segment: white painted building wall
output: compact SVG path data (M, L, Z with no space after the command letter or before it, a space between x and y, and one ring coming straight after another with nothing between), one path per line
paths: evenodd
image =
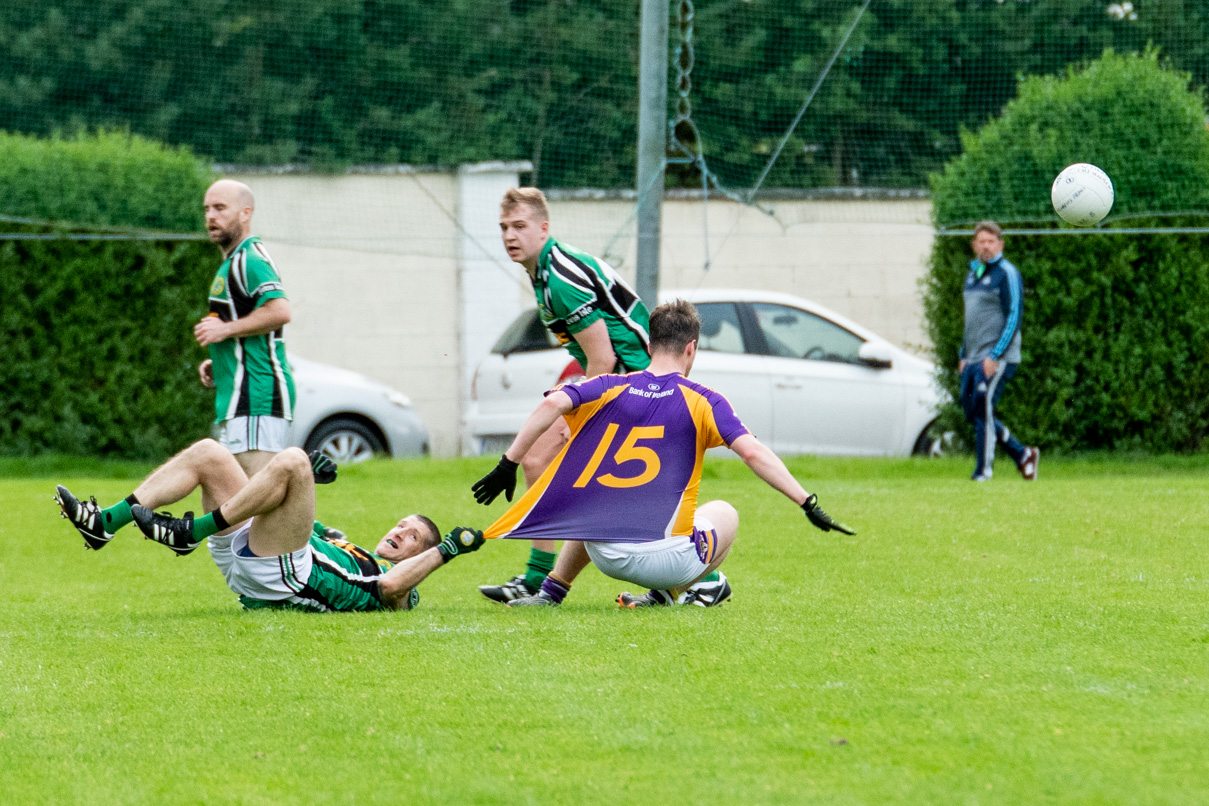
M452 172L418 172L404 166L335 176L231 171L226 175L248 183L257 198L252 231L261 237L280 268L295 317L285 332L289 350L307 358L360 372L408 394L429 429L434 455L455 456L474 367L517 313L534 304L526 276L504 253L498 235L498 199L527 165L485 162ZM927 350L918 285L931 244L930 210L927 201L772 201L764 204L775 216L726 200L710 200L707 220L700 200L668 198L663 209L662 288L739 287L781 291L807 297L861 323L908 349ZM552 232L557 238L605 258L630 282L635 280L633 202L623 198L567 198L575 194L551 193Z

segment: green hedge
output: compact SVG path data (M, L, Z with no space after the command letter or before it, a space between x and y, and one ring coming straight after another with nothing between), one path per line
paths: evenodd
M48 240L0 239L0 455L31 455L47 452L158 460L207 433L212 416L212 394L199 385L195 367L206 355L192 339L192 325L205 311L208 285L219 256L208 241L68 240L64 229L5 223L0 232L57 236ZM33 198L54 182L71 185L52 194L57 219L113 226L201 230L200 206L210 173L187 153L116 135L43 141L0 135L0 174L6 184L0 214L21 215L21 200ZM35 156L27 167L16 166L15 153Z
M173 148L136 136L114 132L45 139L0 131L0 187L5 188L0 204L0 213L10 216L51 220L75 227L143 229L177 232L199 232L203 231L202 192L212 179L210 170L185 148Z
M1112 234L1111 228L1086 235L1008 235L1004 254L1021 270L1025 286L1022 364L1004 399L1003 418L1025 442L1056 449L1130 448L1157 451L1193 451L1204 447L1209 421L1209 234ZM1140 216L1158 200L1179 198L1209 207L1209 145L1203 97L1188 90L1188 76L1163 69L1155 54L1120 56L1111 54L1064 79L1025 79L1019 99L1008 105L1001 117L967 139L966 152L933 181L934 213L939 227L983 218L985 210L1010 209L1015 220L1000 220L1004 226L1055 218L1049 203L1049 182L1068 162L1085 161L1105 167L1118 189L1112 219L1123 217L1130 227L1209 227L1209 216L1174 219ZM956 398L959 384L956 363L962 332L961 287L970 257L969 236L938 236L934 242L924 293L926 317L945 388ZM1161 141L1153 140L1154 120L1183 121ZM955 404L941 415L946 425L966 430Z
M196 366L205 355L192 338L191 325L204 313L205 293L217 256L208 242L79 242L58 240L0 242L0 293L5 301L0 315L5 351L0 366L0 453L24 456L47 451L77 455L99 455L143 459L159 459L207 434L213 410L212 395L197 382Z

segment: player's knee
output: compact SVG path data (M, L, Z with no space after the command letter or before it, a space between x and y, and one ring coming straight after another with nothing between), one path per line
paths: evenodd
M230 456L229 451L218 442L211 438L205 438L195 443L188 449L191 456L201 460L210 460L222 456Z
M309 457L304 451L296 447L291 447L285 449L274 458L273 463L293 475L311 477L313 473Z
M739 512L729 503L722 500L714 500L700 506L697 511L712 523L720 536L733 537L737 532L739 524Z

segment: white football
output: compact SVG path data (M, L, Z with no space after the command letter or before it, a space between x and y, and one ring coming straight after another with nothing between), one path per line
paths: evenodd
M1076 226L1090 226L1102 221L1111 209L1114 201L1113 185L1107 174L1096 166L1086 163L1076 163L1065 168L1054 180L1051 190L1051 201L1056 212L1064 220Z

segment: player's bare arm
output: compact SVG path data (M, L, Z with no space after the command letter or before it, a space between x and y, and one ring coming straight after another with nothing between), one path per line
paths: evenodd
M757 476L801 507L812 524L824 531L835 530L854 535L855 531L827 515L818 505L817 497L807 492L793 476L778 456L751 434L745 434L732 441L731 448Z
M398 609L408 603L410 591L435 570L455 558L478 550L485 542L483 532L467 527L454 527L442 540L440 544L417 555L403 560L391 568L378 582L378 593L384 604L393 609Z
M604 374L612 373L617 363L617 358L606 323L603 319L599 319L588 327L578 333L572 334L575 340L583 350L587 359L586 374L589 378Z
M425 578L443 565L444 559L435 547L394 565L379 581L379 595L384 604L393 609L398 609L408 602L410 591L422 582Z
M516 461L526 453L543 433L561 417L570 412L574 406L572 399L563 391L554 391L545 397L526 421L510 446L505 452L504 456Z
M546 396L526 421L496 467L471 487L477 503L488 505L502 492L506 494L506 499L511 502L516 483L516 472L520 461L541 436L561 417L572 410L574 403L565 392L555 391Z
M810 495L792 475L779 457L769 448L751 434L745 434L734 440L730 447L760 479L792 500L796 505L801 506Z
M224 322L216 316L206 316L194 327L194 335L199 345L205 347L231 338L264 335L275 331L291 321L291 308L288 300L283 297L269 300L246 316L231 322Z

